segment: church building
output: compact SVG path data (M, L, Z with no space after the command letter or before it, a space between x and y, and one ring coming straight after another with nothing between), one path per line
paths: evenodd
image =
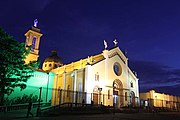
M136 74L132 72L128 65L128 59L120 49L117 45L117 41L115 39L114 43L114 47L111 49L107 49L107 44L104 40L105 49L99 54L92 56L88 56L87 58L76 61L69 64L64 64L63 66L62 60L58 57L56 52L52 50L52 55L46 58L43 64L42 69L45 71L49 71L54 72L55 76L53 83L54 92L52 90L52 104L55 105L67 103L82 103L82 101L87 104L91 104L92 102L97 105L98 104L102 104L108 106L108 105L113 106L114 104L117 108L130 105L136 106L139 101L139 96L138 79Z
M57 51L52 51L52 55L46 58L43 63L42 69L36 70L38 74L43 74L41 75L35 75L36 79L31 79L35 82L39 83L33 85L41 87L40 83L42 82L44 87L48 89L42 89L42 98L45 102L50 101L52 105L56 105L68 103L74 103L79 104L77 103L92 104L97 105L102 104L106 106L115 106L118 108L125 106L131 105L136 106L139 102L139 92L138 79L136 74L129 68L128 63L128 59L126 56L117 45L117 41L115 39L113 48L109 49L108 48L106 41L104 41L104 50L95 55L91 56L87 56L87 57L78 61L73 62L69 64L63 64L63 63L60 57L58 57ZM42 35L39 28L37 26L37 20L34 21L34 26L31 27L25 35L26 37L26 46L32 46L30 54L27 57L25 61L27 63L38 60L39 54L39 49L40 39ZM36 77L46 76L43 78L45 82L42 81L43 80ZM49 73L52 75L51 79L49 79ZM29 84L33 82L30 79Z

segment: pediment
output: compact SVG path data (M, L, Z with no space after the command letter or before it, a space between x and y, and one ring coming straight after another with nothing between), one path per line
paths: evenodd
M116 48L112 49L108 56L108 58L113 58L111 57L117 56L121 59L124 64L126 64L127 60L127 59L123 53L119 48Z

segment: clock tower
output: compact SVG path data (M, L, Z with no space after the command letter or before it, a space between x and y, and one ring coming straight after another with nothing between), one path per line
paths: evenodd
M39 50L40 38L42 35L40 32L40 30L37 26L38 21L37 20L36 18L34 21L34 25L25 33L26 39L26 44L25 46L27 50L28 47L32 47L30 49L30 53L26 56L25 63L27 64L33 61L37 61L39 56Z

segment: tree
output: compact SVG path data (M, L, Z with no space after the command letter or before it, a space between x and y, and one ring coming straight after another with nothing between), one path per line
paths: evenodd
M29 49L25 49L25 43L21 43L17 41L11 36L5 32L4 32L2 28L0 28L0 105L3 105L4 95L7 94L9 95L10 94L13 92L15 87L20 87L21 89L22 90L26 88L26 83L29 77L31 77L33 70L31 66L31 65L34 66L34 63L27 64L26 65L24 61L26 57L29 53L30 51L30 47Z

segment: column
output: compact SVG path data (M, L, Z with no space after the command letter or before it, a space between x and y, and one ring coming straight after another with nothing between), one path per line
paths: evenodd
M62 94L63 95L62 100L62 104L65 100L65 91L63 90L66 90L66 72L64 72L63 75L63 84L64 82L63 86L64 84Z
M77 91L76 93L77 89L76 91L77 85L76 86L77 82L77 70L74 70L73 81L73 94L74 92L73 96L73 100L74 104L76 101L76 97Z

